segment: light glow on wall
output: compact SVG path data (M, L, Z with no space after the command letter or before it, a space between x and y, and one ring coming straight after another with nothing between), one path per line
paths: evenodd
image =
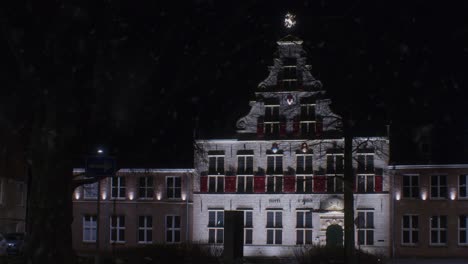
M130 200L133 200L135 197L135 195L133 191L129 192L129 195L128 196Z
M107 193L106 192L102 192L101 195L102 200L106 200L107 196Z
M455 188L451 188L450 193L450 198L451 200L455 200L456 196L456 192Z
M185 201L187 197L186 193L182 193L181 196L182 200Z
M421 190L421 199L423 200L427 200L427 196L428 196L427 190Z
M157 200L161 200L161 193L159 192L157 192Z
M79 191L75 191L74 195L76 200L79 200L80 198L80 192Z
M401 195L399 191L396 191L395 194L395 198L398 202L401 198Z

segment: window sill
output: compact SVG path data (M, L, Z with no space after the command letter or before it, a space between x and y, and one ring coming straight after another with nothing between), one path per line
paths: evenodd
M429 247L442 248L446 248L449 246L446 244L429 244Z
M95 241L82 241L83 244L94 244L97 242Z

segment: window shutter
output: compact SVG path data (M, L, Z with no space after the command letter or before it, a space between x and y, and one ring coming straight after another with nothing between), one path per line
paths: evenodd
M314 185L313 184L314 190L314 192L326 192L326 176L315 176Z
M287 193L294 193L295 191L295 176L287 175L288 176L284 176L284 192Z
M233 193L236 192L236 176L225 176L225 192Z
M257 137L262 138L264 137L264 118L265 117L262 116L258 117L257 122Z
M200 192L207 192L207 188L208 178L207 176L201 176L200 179Z
M382 192L383 190L383 177L380 175L376 175L375 178L375 192Z
M298 136L300 131L300 125L299 116L295 116L293 119L293 134L296 136Z
M259 176L254 176L254 192L257 193L264 193L265 191L265 176L263 175Z

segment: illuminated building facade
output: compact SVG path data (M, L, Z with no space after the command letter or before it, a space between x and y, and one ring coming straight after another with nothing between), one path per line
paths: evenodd
M74 217L72 225L73 239L73 248L80 253L92 252L96 250L97 233L99 232L99 250L108 251L124 247L132 247L156 243L175 244L191 240L192 198L192 189L193 169L120 169L114 177L101 180L101 187L98 193L98 183L84 185L76 189L73 195L73 213ZM75 169L74 174L84 173L84 169ZM97 195L100 195L99 214L97 207Z
M269 76L259 84L255 92L255 99L250 102L251 111L237 121L237 135L231 139L200 139L196 141L194 163L195 172L193 202L193 241L222 246L224 238L224 210L242 210L244 214L244 255L280 256L293 255L296 248L309 245L342 245L344 217L343 206L344 140L340 131L340 117L332 112L329 106L331 101L326 98L321 82L313 77L307 64L301 40L291 35L278 41L278 56L269 70ZM353 165L355 169L354 204L356 220L356 247L375 253L389 254L390 245L390 218L389 181L387 172L388 160L388 139L381 137L353 138Z

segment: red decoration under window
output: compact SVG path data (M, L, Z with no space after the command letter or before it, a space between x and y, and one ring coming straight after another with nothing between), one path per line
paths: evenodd
M236 190L236 176L225 176L225 192L234 193Z
M207 192L207 188L208 178L207 176L201 176L200 179L200 192Z
M314 188L314 192L326 192L326 176L315 176L313 190Z
M264 193L265 191L265 176L254 176L254 192L257 193Z
M383 190L383 177L379 175L378 177L376 174L375 179L375 192L382 192Z
M296 177L294 176L284 176L284 192L287 193L294 193L295 191L295 185Z

